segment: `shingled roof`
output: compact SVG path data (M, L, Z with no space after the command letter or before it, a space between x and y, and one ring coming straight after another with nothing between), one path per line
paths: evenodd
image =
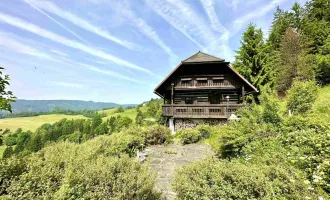
M198 51L200 52L198 52L190 57L182 61L181 62L158 86L154 89L154 92L158 95L162 97L162 95L157 91L178 69L184 65L194 64L194 63L198 64L205 63L224 63L226 67L230 70L248 85L254 92L258 92L257 88L256 88L248 81L233 68L229 63L230 62L225 62L225 59L219 58L205 53Z
M182 61L184 63L188 63L205 62L223 62L226 60L221 58L219 58L205 53L198 51L200 52L198 52L190 57Z

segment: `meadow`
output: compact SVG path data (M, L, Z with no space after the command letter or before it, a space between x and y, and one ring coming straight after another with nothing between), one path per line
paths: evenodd
M48 123L53 123L58 121L64 118L71 119L76 119L83 118L87 118L81 115L72 115L56 114L52 114L50 115L44 115L29 117L9 118L0 120L0 129L9 129L13 132L19 128L21 128L25 131L30 130L30 131L34 131L43 124Z
M116 113L115 112L117 108L108 109L108 110L99 111L99 113L103 113L102 112L106 113L107 117L105 118L108 118L112 116L116 117L119 116L124 117L128 117L134 121L132 122L135 122L136 114L137 116L137 111L135 107L133 108L125 109L125 111L124 112ZM144 107L140 107L141 112L145 113L147 111L147 107L145 105Z
M87 118L82 115L73 115L55 114L51 114L49 115L44 115L29 117L8 118L4 119L0 119L0 129L10 129L12 133L13 132L19 128L21 128L25 131L30 130L30 131L34 131L43 124L46 123L53 123L58 121L64 118L69 119L85 119ZM125 111L120 113L115 113L115 112L117 108L112 108L105 110L99 111L99 113L103 113L102 112L106 113L107 117L103 117L103 121L112 116L116 116L115 117L119 115L123 117L128 117L133 120L134 123L137 112L136 108L133 108L125 109ZM140 109L142 112L146 112L147 108L148 107L141 107Z

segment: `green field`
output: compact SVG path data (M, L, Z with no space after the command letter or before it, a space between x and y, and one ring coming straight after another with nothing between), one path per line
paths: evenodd
M10 129L13 133L16 129L21 128L26 131L29 130L34 131L43 124L46 123L53 123L58 121L64 118L71 119L87 118L81 115L72 115L56 114L52 114L50 115L44 115L29 117L22 117L14 118L0 119L0 129L6 130L4 129ZM104 118L104 120L112 116L117 116L119 115L124 117L125 116L131 118L134 122L137 113L136 108L125 109L125 111L121 113L114 113L116 109L117 108L113 108L107 110L99 111L99 113L105 112L108 116ZM139 109L143 112L147 111L147 107L142 107Z
M135 121L136 115L137 115L137 111L136 108L125 109L125 111L121 113L114 113L116 109L117 108L113 108L111 109L100 111L98 112L105 112L107 115L107 117L103 119L105 119L111 117L111 116L115 116L115 117L119 115L123 117L128 117L134 121ZM147 111L147 107L140 107L140 109L142 112L146 112Z
M4 119L0 119L0 129L10 129L13 133L16 129L21 128L26 131L29 130L34 131L43 124L46 123L53 123L58 121L64 118L70 119L87 118L81 115L72 115L56 114L52 114L50 115L44 115L29 117L10 118Z

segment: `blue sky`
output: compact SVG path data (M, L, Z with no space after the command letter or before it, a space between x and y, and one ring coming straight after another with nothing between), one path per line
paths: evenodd
M19 99L63 99L86 100L122 103L139 103L154 97L153 90L162 79L182 60L199 51L203 51L225 59L230 62L234 61L235 52L239 47L241 35L248 23L253 22L267 34L273 18L273 14L277 6L287 10L293 5L293 0L193 0L83 0L1 0L0 5L0 64L10 76L11 89Z

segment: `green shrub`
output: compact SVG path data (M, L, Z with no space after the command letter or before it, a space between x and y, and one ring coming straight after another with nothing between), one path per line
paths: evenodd
M172 138L170 129L167 127L160 125L154 125L147 127L145 131L144 130L144 135L146 142L146 144L150 144L153 145L158 144L169 143L170 142Z
M201 124L202 125L198 125L196 128L200 133L202 138L209 138L211 134L214 130L214 127L213 127L209 125Z
M6 136L4 140L5 141L5 145L8 146L13 146L17 144L17 134L10 134Z
M294 169L283 166L275 165L268 166L260 164L257 165L251 164L246 165L239 162L218 161L217 159L207 159L194 163L190 164L176 171L175 177L172 186L177 195L178 199L304 199L308 198L313 199L317 198L313 190L308 190L309 185L303 179L300 172Z
M113 112L116 113L121 113L125 111L125 109L121 106L120 106Z
M330 179L330 140L330 131L319 133L312 130L303 130L294 132L282 134L279 138L282 144L288 149L287 158L292 164L300 169L305 171L309 180L314 184L322 187L326 191L330 194L330 187L329 183Z
M155 180L155 174L150 172L147 165L140 163L124 154L119 157L111 157L119 151L122 152L127 149L118 149L119 145L126 147L132 143L127 143L129 136L122 137L118 136L104 136L98 137L81 145L66 142L62 142L48 146L37 153L25 157L26 164L21 164L17 158L13 158L6 161L1 161L0 166L0 172L1 180L5 180L6 188L0 183L1 195L5 195L9 199L159 199L159 194L153 191ZM125 140L123 142L118 140Z
M178 131L177 135L175 136L179 138L182 144L189 144L198 142L202 137L201 136L201 132L196 129L183 129L179 131Z
M103 154L107 156L118 156L123 154L127 154L131 156L135 156L137 150L141 149L143 144L144 144L144 138L137 135L133 135L128 133L124 131L117 133L115 133L109 136L100 136L88 141L84 143L84 147L88 145L93 148L89 151L95 153L92 155L96 155Z
M2 158L5 159L10 158L14 153L13 147L9 146L7 146L3 153Z
M131 118L130 120L130 118L125 116L124 117L120 117L122 116L118 115L115 122L115 131L118 132L124 128L128 128L133 122Z
M295 114L304 114L311 109L317 97L317 94L318 88L315 83L316 82L310 81L303 82L297 81L296 81L288 92L288 98L287 109L292 111L294 115Z
M24 159L15 158L13 159L6 159L0 160L0 198L1 200L1 195L7 194L7 190L11 184L12 181L16 179L22 174L27 171L27 167L26 162Z

